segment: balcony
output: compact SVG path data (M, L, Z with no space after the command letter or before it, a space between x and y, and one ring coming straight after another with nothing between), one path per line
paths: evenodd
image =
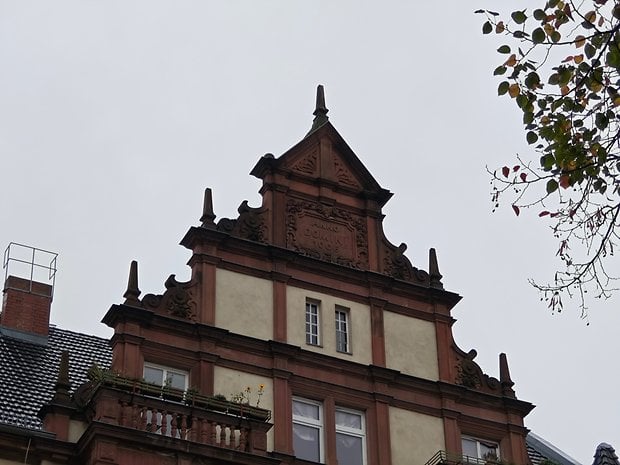
M207 396L201 395L196 392L185 392L164 388L140 381L107 373L92 381L83 403L89 423L96 422L128 428L140 433L148 433L182 441L188 441L208 446L266 456L267 441L266 434L272 425L268 423L270 412L264 409Z
M462 455L445 451L439 451L427 461L425 465L500 465L503 463L495 456L484 458Z

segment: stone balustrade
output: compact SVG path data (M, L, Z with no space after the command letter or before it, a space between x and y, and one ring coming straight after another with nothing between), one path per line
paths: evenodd
M139 393L128 392L101 384L93 394L87 409L91 421L96 421L120 426L185 441L190 441L218 447L262 455L266 454L266 434L272 425L266 422L244 416L243 409L232 414L225 411L220 412L180 402L170 401Z

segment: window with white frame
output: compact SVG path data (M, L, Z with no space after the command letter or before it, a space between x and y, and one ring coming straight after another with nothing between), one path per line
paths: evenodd
M335 413L336 443L336 452L338 465L366 465L366 444L365 417L363 412L337 407Z
M306 317L305 321L306 343L310 345L320 345L320 307L318 301L308 300L306 302Z
M350 353L349 312L345 307L336 306L335 315L336 348L337 352Z
M153 383L163 387L164 386L179 389L184 391L187 390L188 384L188 372L150 363L145 363L143 375L146 382Z
M490 441L469 437L462 437L462 452L466 462L471 463L486 463L487 461L496 462L499 458L499 447L497 443Z
M301 459L317 462L323 462L324 453L323 448L323 420L322 407L321 403L305 399L297 398L293 398L292 406L293 434L293 445L295 456Z

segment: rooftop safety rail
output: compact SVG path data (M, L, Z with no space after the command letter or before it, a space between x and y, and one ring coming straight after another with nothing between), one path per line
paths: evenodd
M41 287L32 284L39 283L47 285L51 287L51 297L53 297L53 292L57 268L57 253L42 249L14 242L10 242L4 252L3 261L3 268L5 271L5 284L10 275L28 281L28 289L22 289L34 294L39 294ZM41 295L50 296L48 290Z

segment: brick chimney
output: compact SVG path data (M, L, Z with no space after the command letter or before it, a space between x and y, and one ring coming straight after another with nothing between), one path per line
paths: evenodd
M50 285L14 276L8 276L4 285L2 311L0 315L0 326L10 329L41 336L48 336L50 312L53 295L53 287Z
M0 333L11 337L28 340L32 342L46 344L49 328L51 303L53 299L55 281L57 254L39 248L11 242L5 250L2 264L5 271L5 279L3 291L3 299L0 317Z

